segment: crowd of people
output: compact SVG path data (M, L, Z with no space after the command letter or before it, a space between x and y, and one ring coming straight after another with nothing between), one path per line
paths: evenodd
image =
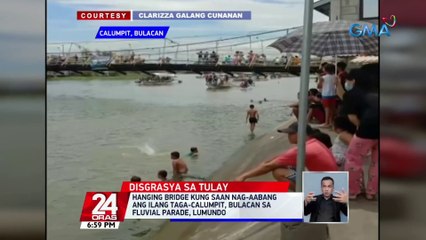
M106 62L109 64L141 64L145 63L145 58L139 54L137 55L133 52L129 53L131 54L123 55L115 53L111 53L111 55L97 55L93 53L88 53L84 55L72 54L74 55L49 55L47 58L47 65L66 65L70 64L71 65L75 64L90 65L96 64L98 61ZM159 58L160 63L170 63L171 58Z
M200 51L197 53L198 57L198 64L217 64L219 61L219 55L214 51L213 50L210 54L208 51L202 52L204 51Z
M251 66L256 65L278 65L289 66L289 64L294 65L300 65L301 59L297 56L293 57L289 57L285 55L268 60L266 55L263 53L256 53L251 50L246 54L242 51L237 51L233 54L225 54L221 57L216 51L200 51L196 53L198 59L197 64L215 65L219 64L224 65L247 65ZM93 61L101 57L109 57L109 64L143 64L148 61L157 60L159 64L170 64L172 59L168 56L160 56L156 59L150 59L150 55L144 56L141 54L136 54L134 51L124 54L113 52L109 53L109 55L99 55L90 52L83 56L83 55L78 56L77 54L64 56L58 55L48 55L47 64L55 65L78 64L84 64L91 65ZM148 59L144 58L148 56Z
M346 64L340 61L337 65L337 75L334 65L326 63L321 65L321 71L317 80L317 88L310 89L308 93L309 109L306 114L310 123L306 128L306 169L310 171L349 171L349 192L339 196L339 199L355 199L361 194L365 194L366 198L370 200L376 199L378 188L378 140L379 136L378 95L378 65L369 65L346 72ZM289 181L291 188L295 189L296 177L297 147L293 147L278 156L264 161L256 167L238 176L235 180L242 181L269 173L278 181ZM173 179L181 180L187 176L188 168L185 162L181 158L179 152L171 152ZM293 144L298 144L298 122L296 121L286 128L277 130L278 132L287 134L289 142ZM247 111L246 122L250 124L250 130L252 134L260 118L258 111L252 103ZM370 161L367 186L364 186L364 173L363 166L366 158ZM338 135L332 142L330 135L319 129L331 129ZM163 181L168 180L166 170L160 170L157 177ZM291 105L295 117L299 117L299 108L298 104ZM198 156L198 149L192 147L190 157ZM317 128L311 127L312 123L318 123ZM214 81L215 77L212 73L211 79L207 81Z
M210 74L206 74L205 77L206 85L215 86L222 86L228 84L229 80L230 80L228 75L227 74L223 75L220 76L214 73L208 73Z
M312 127L308 123L306 131L307 136L306 145L306 168L310 171L336 171L341 170L349 172L349 199L355 199L364 192L367 199L372 200L376 198L378 186L378 143L379 131L378 100L378 65L367 65L359 69L354 69L347 73L345 63L339 62L337 66L337 73L336 75L334 65L326 63L322 65L322 71L317 81L318 85L316 89L310 89L308 95L309 102L308 119L312 122L321 123L318 128L332 128L337 135L333 142L328 134ZM290 181L291 187L295 189L297 147L294 147L276 157L265 161L253 169L240 175L235 180L242 181L271 172L276 181ZM298 123L296 121L287 128L278 130L278 132L287 133L289 142L293 144L297 144ZM370 161L367 186L364 183L364 173L363 166L366 158ZM291 106L296 117L299 113L298 103Z
M254 87L255 85L255 84L251 77L247 79L243 79L240 84L240 87L244 89L245 88L247 88L251 86Z
M224 55L223 58L222 62L219 62L219 58L220 58L219 54L214 51L213 50L210 54L208 51L202 52L204 51L200 51L197 53L198 59L198 64L213 64L236 65L251 65L249 66L256 64L260 65L265 64L267 59L265 54L259 54L255 53L251 50L246 55L241 51L236 51L233 56L232 56L228 54Z

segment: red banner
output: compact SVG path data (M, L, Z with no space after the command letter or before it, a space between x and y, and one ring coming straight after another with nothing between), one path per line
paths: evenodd
M123 192L288 192L289 182L160 182L123 182L121 190Z
M125 214L130 194L129 192L87 192L86 195L80 220L81 221L111 222L112 221L124 221Z
M77 11L77 20L131 20L131 11Z

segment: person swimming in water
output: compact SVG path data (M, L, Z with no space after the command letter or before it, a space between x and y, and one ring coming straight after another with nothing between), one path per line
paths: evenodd
M169 181L167 178L167 171L165 170L162 170L158 171L157 176L159 180L160 178L160 181Z
M181 180L186 173L187 175L188 169L188 168L186 164L180 157L180 153L176 151L175 151L171 153L172 166L173 170L173 177Z
M250 124L250 130L252 134L253 134L255 127L256 123L259 121L259 117L260 117L258 112L255 108L253 104L252 104L248 107L251 109L247 110L246 120L246 124L248 121Z
M194 158L198 157L199 151L198 153L198 148L196 147L191 147L190 149L190 153L188 154L189 156Z
M132 176L130 180L132 182L138 182L142 181L140 177L138 176Z

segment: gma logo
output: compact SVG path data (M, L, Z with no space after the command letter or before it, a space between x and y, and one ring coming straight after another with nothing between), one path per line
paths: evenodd
M373 24L372 23L371 30L369 25L363 25L356 23L350 26L349 30L349 34L354 37L359 37L366 36L366 35L370 37L373 36L380 37L383 35L385 35L389 37L391 36L389 29L386 24L382 25L379 31L377 25Z

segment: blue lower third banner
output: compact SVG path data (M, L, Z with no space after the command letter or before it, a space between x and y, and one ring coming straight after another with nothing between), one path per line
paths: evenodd
M162 39L166 38L167 33L169 29L169 26L101 26L97 32L96 39Z

